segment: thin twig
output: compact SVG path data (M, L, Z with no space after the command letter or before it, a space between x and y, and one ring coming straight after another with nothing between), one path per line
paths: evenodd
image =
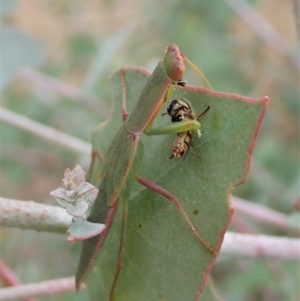
M55 171L59 170L63 166L71 166L75 163L70 159L66 158L62 158L58 156L53 152L45 152L44 150L35 148L32 146L26 146L19 144L6 144L1 146L0 159L9 160L13 161L29 166L30 168L47 169L47 171L51 170Z
M0 261L0 278L5 285L10 286L17 286L22 284L22 283L15 273L1 260ZM37 299L28 297L28 298L22 300L24 301L37 301Z
M65 233L68 228L72 222L72 217L67 213L65 209L57 206L52 206L38 203L31 201L23 201L4 198L0 198L0 225L7 227L14 227L24 229L31 229L40 231L44 231L58 233Z
M243 256L255 258L273 258L283 260L300 260L300 240L295 238L281 237L269 236L265 235L243 234L235 233L231 232L227 232L225 235L223 244L221 250L221 254Z
M21 285L8 288L4 288L0 289L0 301L7 301L25 298L29 297L46 296L53 296L69 292L75 292L75 281L74 277L69 277L67 278L63 278L54 280L50 280L37 283Z
M299 52L300 35L300 5L299 0L293 0L293 8L295 19L296 28L297 32L298 42L298 54Z
M3 108L0 108L0 120L17 127L32 134L36 135L41 138L46 139L52 142L63 146L76 152L81 153L85 155L90 155L91 150L91 146L90 144L79 139L66 134L60 131L44 125L28 118L22 115L15 113Z
M32 69L28 67L25 67L20 70L19 75L24 79L29 81L35 85L48 90L53 93L57 93L65 97L78 103L85 104L83 105L87 106L101 116L106 117L109 115L110 111L109 107L106 104L99 102L99 100L94 97L90 96L84 94L74 87L59 80L55 79L36 70Z
M287 216L282 213L276 211L259 204L252 203L248 201L243 200L237 197L232 197L233 204L236 211L235 213L241 213L246 215L257 221L267 225L270 225L286 231L289 231L295 234L300 235L300 229L288 223Z
M241 233L251 234L255 233L255 232L252 227L248 225L247 219L245 219L243 215L240 215L236 209L231 219L230 224L235 230L236 232Z
M274 29L253 7L243 0L224 0L236 13L239 17L247 23L256 33L258 35L268 44L279 53L283 56L288 57L299 71L300 69L300 62L297 57L291 55L291 50L288 44Z
M286 273L286 272L283 268L280 261L270 260L266 260L261 263L268 269L275 279L276 279L280 282ZM234 214L232 219L231 220L231 224L234 225L238 232L250 234L257 234L254 229L247 225L244 219L240 215L236 214ZM251 264L250 261L249 264Z
M263 235L256 235L242 234L227 232L221 250L221 254L226 254L250 257L255 258L272 258L290 260L299 260L300 258L299 253L300 239L295 239L283 237L274 237ZM5 288L0 290L0 301L7 301L32 296L51 295L55 295L67 292L74 291L74 277L66 278L32 284L22 285L10 288Z
M283 182L278 180L268 169L264 167L262 163L254 159L251 164L251 174L250 176L255 183L260 187L262 187L268 191L270 196L270 197L274 197L281 198L284 196L285 192L288 188Z

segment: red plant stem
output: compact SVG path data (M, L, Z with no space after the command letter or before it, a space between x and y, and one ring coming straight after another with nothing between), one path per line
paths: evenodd
M5 284L8 286L17 286L21 284L23 284L22 283L15 273L1 260L0 261L0 277L4 283ZM24 298L23 301L37 301L37 299L33 298Z

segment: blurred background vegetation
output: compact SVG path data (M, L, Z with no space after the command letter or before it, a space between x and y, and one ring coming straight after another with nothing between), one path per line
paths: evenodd
M258 98L266 95L270 97L268 109L255 148L249 177L245 185L238 187L234 194L249 201L259 203L292 216L299 199L299 59L299 18L297 22L297 1L265 0L238 0L166 1L66 0L56 1L19 0L9 1L1 0L1 76L0 80L1 106L15 112L89 142L91 129L104 120L109 113L110 94L108 80L109 75L122 66L140 66L151 70L162 57L166 46L171 43L177 43L189 59L199 66L216 90ZM73 168L77 162L88 167L88 158L1 122L0 143L0 185L1 196L15 199L30 200L55 205L48 193L61 185L61 178L66 167ZM299 267L291 263L266 260L254 260L221 258L212 270L217 289L225 300L299 300ZM2 228L0 244L1 256L25 283L70 276L74 273L76 261L72 253L72 247L63 236ZM288 234L244 220L250 232L277 235ZM38 300L88 300L87 292L81 292L79 296L70 294L59 297L45 297ZM188 84L199 84L191 71L186 77ZM252 9L259 14L261 18L257 18ZM207 295L202 300L212 300Z

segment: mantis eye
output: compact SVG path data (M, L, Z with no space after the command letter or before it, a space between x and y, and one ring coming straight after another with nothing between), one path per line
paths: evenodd
M180 81L180 85L184 85L182 80L181 80L186 70L185 63L187 59L182 52L181 54L179 47L175 44L172 44L167 47L165 56L164 61L166 68L167 73L171 80L175 82L176 82Z

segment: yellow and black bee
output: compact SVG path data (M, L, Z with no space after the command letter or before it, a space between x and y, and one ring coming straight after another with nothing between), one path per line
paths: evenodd
M167 113L164 113L170 115L172 123L179 122L191 120L197 120L208 111L210 107L208 106L206 110L197 116L193 112L191 107L186 100L180 99L174 99L170 104L167 109ZM183 156L188 151L192 144L192 130L183 132L177 133L177 137L173 144L173 153L169 160L175 157L179 158ZM199 138L202 136L199 128L196 131Z

